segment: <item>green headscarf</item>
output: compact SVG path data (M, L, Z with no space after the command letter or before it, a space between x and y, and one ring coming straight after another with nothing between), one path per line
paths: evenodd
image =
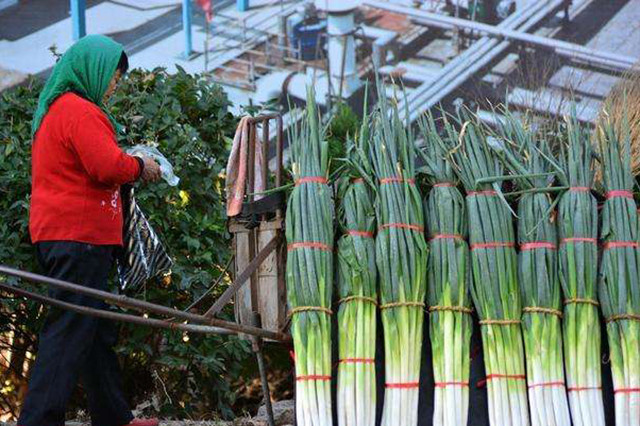
M32 123L32 137L34 136L50 106L58 97L68 92L72 92L92 102L102 109L109 118L117 132L121 131L120 127L106 110L103 104L103 98L108 88L109 83L115 72L124 47L107 36L99 35L89 35L82 38L68 49L56 64L39 97L38 105Z

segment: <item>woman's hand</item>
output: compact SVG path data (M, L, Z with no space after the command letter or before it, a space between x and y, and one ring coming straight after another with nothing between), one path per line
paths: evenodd
M158 181L161 177L161 171L160 167L153 158L143 155L140 157L142 160L144 165L140 179L144 182L154 182Z

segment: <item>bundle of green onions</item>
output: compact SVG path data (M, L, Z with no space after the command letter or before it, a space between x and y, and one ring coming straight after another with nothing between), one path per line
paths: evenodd
M333 249L334 235L331 192L327 184L328 159L328 146L323 133L313 91L308 88L306 113L298 125L291 127L289 136L295 185L288 201L286 218L287 258L286 272L288 301L291 312L291 328L296 358L296 408L297 424L301 426L332 426L331 379L331 305L333 278Z
M337 418L339 426L375 426L376 406L376 371L375 367L377 302L377 275L375 259L375 214L373 202L372 183L366 159L366 151L362 145L368 142L368 130L365 123L357 139L359 145L352 144L348 150L348 167L339 189L341 203L339 210L340 224L344 233L338 241L338 281L339 295L338 326L339 354L337 396Z
M603 181L606 192L606 199L602 212L602 226L600 235L603 245L599 281L600 300L606 321L614 389L616 426L640 426L640 261L638 222L638 214L632 191L634 180L631 170L630 134L624 128L617 132L612 123L605 118L604 123L597 130L601 159L603 166Z
M425 141L424 159L432 188L424 206L429 243L428 274L428 292L427 296L430 314L430 336L435 387L433 426L467 425L469 402L470 342L472 332L471 301L469 286L469 248L467 242L467 222L464 199L457 187L458 181L450 163L445 160L446 155L433 116L429 114L419 120L422 135Z
M597 290L597 236L598 224L597 203L591 192L594 176L592 150L589 132L581 126L574 115L567 120L567 144L561 144L560 162L563 170L558 176L561 184L570 188L560 198L558 205L559 275L564 295L563 336L567 388L573 424L577 426L605 426L601 378L601 337L598 311Z
M459 134L450 122L444 123L449 135L445 140L450 161L467 191L467 209L469 220L472 280L472 298L481 321L484 356L488 393L490 423L494 426L525 426L529 424L524 353L520 320L522 312L520 293L517 280L517 261L514 232L509 208L503 198L498 178L502 173L502 168L498 159L493 155L480 125L472 120L467 112L462 112L463 122Z
M386 98L382 97L373 116L372 139L370 154L378 183L376 207L378 230L376 241L376 262L380 280L380 304L385 341L385 394L382 426L417 426L418 395L424 315L424 301L426 290L426 271L428 248L423 235L424 229L421 196L414 182L415 170L415 149L413 136L399 117L397 105L390 106ZM379 86L378 93L385 93L384 88Z
M549 148L543 139L508 111L503 111L505 118L498 127L498 138L493 140L491 146L513 175L522 193L518 205L518 239L520 250L518 257L518 278L523 304L522 328L524 337L531 422L534 426L571 425L570 416L565 387L561 323L561 291L557 270L557 234L552 212L552 203L549 193L545 193L554 179L553 167L559 168L552 158Z

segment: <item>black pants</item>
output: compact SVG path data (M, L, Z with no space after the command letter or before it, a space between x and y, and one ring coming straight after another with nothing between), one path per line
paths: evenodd
M27 394L18 423L21 426L63 426L65 419L65 412L71 395L80 377L86 391L93 426L121 426L130 422L133 417L123 394L118 363L113 347L117 339L117 329L114 322L58 309L51 309L40 336L38 354L32 371ZM113 266L114 246L99 246L75 242L60 241L56 242L44 242L36 244L38 260L46 275L81 285L102 290L108 290L108 278ZM50 287L49 295L57 299L85 306L104 309L107 304L96 299Z

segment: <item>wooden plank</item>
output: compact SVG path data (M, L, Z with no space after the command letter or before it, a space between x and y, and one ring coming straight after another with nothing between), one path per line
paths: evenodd
M284 296L279 286L278 279L278 275L279 269L283 269L284 265L279 268L278 261L278 251L276 247L262 263L258 269L257 286L257 291L258 309L261 316L261 328L269 330L279 330L283 320L284 310L282 300ZM258 234L258 247L261 251L272 239L278 238L280 231L276 229L269 229L267 230L260 230Z
M249 264L253 254L251 251L250 239L251 233L243 233L235 233L234 243L235 247L235 272L234 276L237 277L244 271ZM253 309L251 297L251 285L241 287L236 294L234 308L236 321L241 324L252 324L251 313Z
M261 251L254 257L251 260L224 293L204 315L206 317L210 317L214 316L231 300L238 290L244 287L249 287L252 297L252 302L251 306L255 307L255 297L256 292L251 290L251 286L255 288L255 281L254 276L257 277L257 269L274 249L276 248L280 237L276 235L273 239L269 241ZM255 244L253 234L249 235L249 245L252 246ZM251 281L249 286L243 286L247 280ZM249 249L253 252L253 246Z

